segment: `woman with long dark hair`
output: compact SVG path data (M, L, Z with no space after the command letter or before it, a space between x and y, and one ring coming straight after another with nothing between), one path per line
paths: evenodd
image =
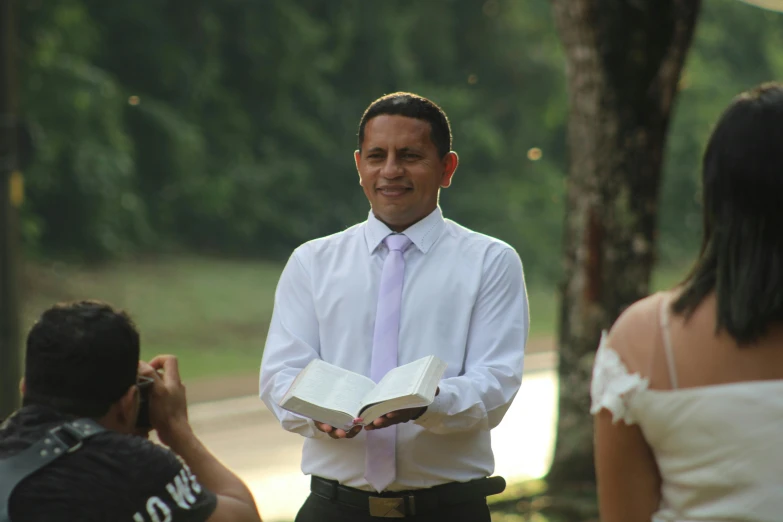
M765 84L739 95L722 115L710 139L702 162L704 233L700 256L686 281L670 291L657 293L631 305L602 338L594 364L591 413L595 414L596 469L602 522L697 521L783 521L783 360L783 84Z

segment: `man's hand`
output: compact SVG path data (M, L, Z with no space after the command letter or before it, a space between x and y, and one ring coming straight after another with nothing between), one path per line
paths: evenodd
M174 437L187 434L191 429L188 421L186 391L179 374L177 359L172 355L160 355L151 360L149 364L140 363L140 375L153 378L154 383L150 391L149 404L150 423L157 433L160 440L166 445L171 446Z
M402 423L408 422L419 417L426 411L427 407L422 407L420 408L416 408L404 409L391 412L376 419L369 425L365 426L365 430L372 430L379 429ZM435 396L439 395L439 386L436 390Z
M361 425L354 426L350 430L346 431L342 429L336 428L327 424L318 422L314 422L317 429L323 432L328 434L331 438L336 439L342 439L344 438L349 439L355 437L361 431L362 427Z
M365 430L373 430L388 427L396 424L408 422L414 418L416 418L422 414L426 409L426 407L420 408L413 408L394 411L375 419L371 424L365 426Z

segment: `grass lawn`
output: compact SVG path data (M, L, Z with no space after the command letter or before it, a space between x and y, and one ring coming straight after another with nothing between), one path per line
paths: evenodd
M182 374L189 378L256 372L259 366L265 337L272 312L274 290L282 267L278 264L198 258L172 258L146 262L121 263L102 268L83 268L67 265L27 267L24 286L23 331L27 330L40 312L56 301L89 298L101 299L128 310L141 330L143 358L162 353L174 353L180 358Z
M27 331L39 313L54 302L84 298L101 299L127 309L135 319L142 333L143 358L148 358L160 353L174 353L180 358L182 374L187 378L208 377L257 372L272 311L274 290L283 265L272 263L191 257L177 257L150 261L120 263L101 268L88 268L64 264L26 266L24 273L23 333ZM556 330L557 292L552 288L530 286L531 336L552 336ZM656 273L654 288L663 288L680 278L683 270Z

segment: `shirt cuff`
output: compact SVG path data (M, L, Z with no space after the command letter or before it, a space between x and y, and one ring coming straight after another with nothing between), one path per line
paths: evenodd
M318 438L328 437L328 435L320 430L315 426L315 423L312 419L290 412L285 413L290 416L289 419L283 421L283 428L290 432L297 433L307 438L320 439ZM290 419L291 416L299 421L303 421L306 423L306 427L302 428L298 421Z
M428 407L424 413L414 421L414 423L426 429L436 423L438 418L448 413L449 402L446 398L444 393L440 393Z

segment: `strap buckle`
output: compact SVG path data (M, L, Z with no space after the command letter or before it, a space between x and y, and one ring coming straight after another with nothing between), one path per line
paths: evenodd
M46 437L43 442L47 445L54 445L53 453L57 454L62 452L71 453L76 451L82 447L84 439L91 435L93 431L89 423L83 422L75 421L71 423L65 423L49 431L51 437Z

